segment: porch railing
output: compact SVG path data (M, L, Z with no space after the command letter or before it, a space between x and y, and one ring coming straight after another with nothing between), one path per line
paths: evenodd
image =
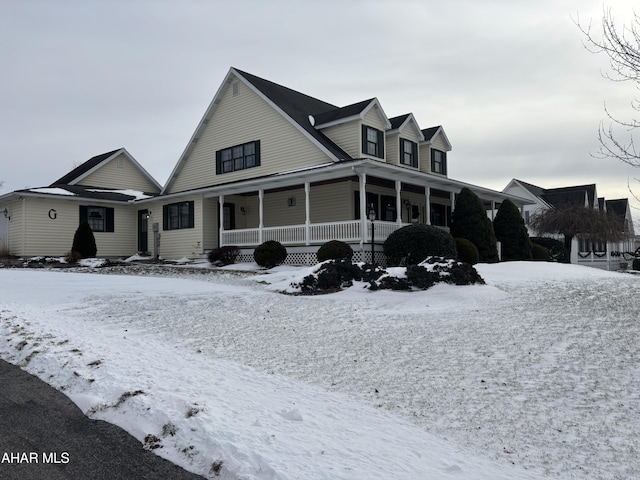
M371 242L371 221L366 221L367 228L363 240L361 229L361 220L339 222L315 223L307 225L303 224L282 226L257 228L226 230L222 232L221 246L232 245L241 247L256 246L267 240L275 240L285 245L321 244L331 240L339 240L349 243L364 241ZM393 222L375 221L375 243L383 242L393 231L407 224L400 224Z

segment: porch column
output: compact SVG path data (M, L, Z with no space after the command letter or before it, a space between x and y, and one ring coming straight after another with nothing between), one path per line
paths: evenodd
M219 244L220 242L220 247L225 246L223 234L224 230L224 195L219 195L219 219L220 229L219 227L220 232L219 233L220 239Z
M305 182L304 186L305 192L305 245L310 245L310 186L310 182Z
M430 195L431 191L429 186L425 186L426 207L425 208L425 223L426 225L430 225Z
M264 218L263 220L264 212L263 202L264 198L264 190L260 189L258 192L259 196L259 218L258 243L261 244L263 243L263 238Z
M367 218L366 191L365 193L366 185L366 173L363 172L359 174L359 186L360 208L361 232L361 249L363 246L366 242L367 228Z
M492 200L491 203L491 220L493 221L495 218L495 201Z
M397 222L398 226L400 226L402 222L402 213L401 190L401 181L396 179L395 183L396 197L396 202ZM410 218L408 221L410 222Z

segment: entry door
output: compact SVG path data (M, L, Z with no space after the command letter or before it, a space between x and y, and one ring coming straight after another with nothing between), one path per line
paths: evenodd
M138 252L148 252L148 210L138 210Z

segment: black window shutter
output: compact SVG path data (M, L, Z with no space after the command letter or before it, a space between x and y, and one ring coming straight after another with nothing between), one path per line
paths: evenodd
M255 166L260 166L260 140L256 141L255 142L255 153L256 159Z
M88 207L86 206L80 206L79 211L80 220L80 224L89 222L88 221Z
M362 153L367 154L367 126L363 124L362 127L361 131L362 130L361 134L362 138Z
M217 151L216 152L216 174L220 174L223 173L222 168L221 151L219 150Z
M417 143L413 142L412 143L412 157L413 167L417 168L419 167L418 154L418 147Z
M106 218L105 231L108 232L114 232L114 208L106 208Z
M189 205L188 210L189 219L187 228L194 228L194 201L189 201L188 204Z
M384 134L384 132L382 131L377 131L378 149L378 155L376 155L380 158L384 158L385 156Z
M168 206L169 205L163 205L163 230L168 230L169 223Z
M442 161L442 172L445 176L447 173L447 156L446 152L442 152L442 157L441 155Z

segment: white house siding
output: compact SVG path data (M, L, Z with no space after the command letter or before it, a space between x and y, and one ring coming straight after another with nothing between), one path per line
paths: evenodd
M353 121L322 129L321 131L330 139L344 150L347 154L353 158L360 158L362 155L361 149L362 145L361 140L361 122L357 121Z
M176 174L169 193L177 192L276 173L302 167L325 163L330 159L302 133L254 92L241 83L238 95L234 97L231 88L227 88L221 95L216 109L190 154ZM216 175L216 151L255 140L261 140L261 166L239 171Z
M122 189L129 189L144 192L157 193L158 189L125 155L121 154L104 165L81 180L79 184L87 186L93 186L105 188ZM122 159L122 167L119 166L119 159Z
M335 221L346 221L354 219L353 194L350 185L353 182L347 181L327 184L311 185L310 194L310 217L311 223L323 223Z
M304 188L272 192L266 193L264 197L264 227L283 225L303 224L305 221L305 195ZM295 206L288 206L289 199L293 199Z
M219 247L219 224L218 220L219 214L219 199L217 197L203 199L202 217L203 233L203 250L206 251Z
M203 228L203 200L202 196L195 196L166 199L159 207L153 207L158 209L159 215L156 216L154 212L154 221L158 221L161 235L160 240L159 254L162 259L169 259L192 258L198 256L203 253L204 249ZM174 230L163 230L162 205L185 201L194 201L194 227Z
M399 151L400 145L399 143L400 135L396 133L394 134L385 134L385 143L386 159L387 163L395 165L399 165Z
M21 237L20 233L22 228L22 221L21 202L16 200L0 202L0 254L10 253L15 255L19 255L18 251L21 247L20 242ZM7 217L4 216L5 207L7 210Z

